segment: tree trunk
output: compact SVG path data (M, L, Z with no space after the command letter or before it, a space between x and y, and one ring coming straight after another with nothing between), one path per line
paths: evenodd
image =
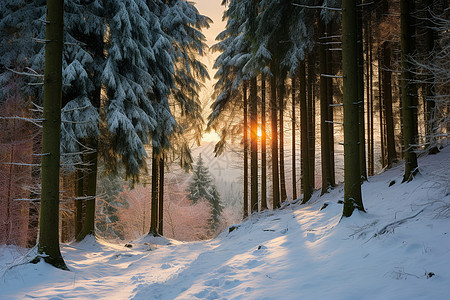
M329 138L329 153L331 186L335 186L335 162L334 139L334 123L333 125L334 118L334 114L332 104L333 106L333 79L330 77L326 77L327 82L327 86L328 108L327 106L328 113L327 122L328 126ZM326 52L327 57L326 58L327 69L326 74L333 75L333 56L332 53L334 52L327 49ZM332 22L326 25L327 30L326 35L333 36L334 32Z
M433 82L435 82L434 74L427 74L426 85L426 93L424 109L426 109L426 120L427 122L426 127L427 129L426 134L427 138L428 150L429 154L435 154L439 152L437 145L436 137L437 133L436 111L435 92L433 86ZM426 12L426 34L425 36L426 50L425 54L427 58L431 58L433 52L436 51L435 46L435 41L437 38L436 33L434 29L435 25L433 23L433 14L437 15L441 12L438 12L433 3L433 0L423 0L424 8Z
M413 23L411 15L413 2L412 0L400 0L401 18L401 50L402 70L401 91L402 108L403 130L403 143L404 149L405 171L403 179L403 182L412 180L418 171L418 164L414 146L416 143L417 122L416 109L416 102L417 92L414 90L412 69L413 67L409 60L413 52L413 42L410 40L414 33L412 25Z
M37 262L42 258L48 263L56 267L67 270L67 267L60 252L59 241L59 181L60 159L60 139L61 117L62 73L63 29L64 2L59 0L47 0L47 5L46 30L45 39L48 41L45 46L44 94L44 116L42 146L43 155L42 160L42 180L41 199L40 226L38 248L38 256L33 262Z
M381 165L383 169L386 165L386 159L385 138L384 115L383 111L384 109L382 90L383 84L383 76L382 67L383 69L382 62L382 47L383 46L379 45L377 53L378 57L378 89L379 111L379 125L380 135L381 161Z
M244 81L243 90L243 111L244 125L243 129L244 157L244 189L243 210L243 218L249 217L248 216L248 161L248 110L247 87L247 81Z
M75 202L75 237L77 240L82 230L83 218L83 200L78 198ZM82 170L77 170L76 174L77 176L77 197L80 198L85 196L84 187L84 175Z
M292 121L291 125L292 129L292 144L291 142L292 150L292 183L293 199L297 199L297 188L296 167L296 137L295 139L296 131L296 111L295 113L296 108L295 103L296 99L295 94L296 92L295 75L292 75L291 79L292 89Z
M273 196L272 205L273 209L279 208L280 204L279 176L278 155L278 136L277 103L277 81L276 74L274 71L274 62L271 69L273 74L270 81L271 89L271 128L272 142L271 146L272 162L272 198Z
M384 77L383 86L383 90L385 110L386 132L387 164L388 168L391 168L393 163L396 161L397 157L395 145L394 122L393 114L392 97L391 77L392 73L391 58L391 50L389 42L383 42L383 73Z
M261 77L261 170L261 210L264 210L268 208L267 201L267 167L266 144L266 88L266 84L265 77L263 74Z
M315 187L315 104L314 81L316 75L315 72L315 62L314 55L315 54L311 53L308 58L308 102L307 107L308 105L308 134L310 139L309 142L309 157L310 167L309 165L311 183L313 190Z
M329 126L327 122L328 116L329 103L328 94L328 83L327 78L322 75L327 73L327 50L326 46L322 42L319 46L320 78L320 113L321 119L320 123L321 133L321 153L322 175L322 195L328 192L328 189L332 187L332 181L330 155L330 147ZM325 25L321 19L319 22L319 37L323 37L325 34Z
M258 211L258 146L257 148L258 141L258 137L257 133L258 131L257 108L257 79L255 75L250 81L250 122L251 154L251 187L250 208L252 214Z
M364 110L364 62L363 39L363 29L362 10L362 6L358 7L357 24L357 42L358 76L358 101L359 105L358 109L359 115L359 146L360 172L361 180L367 180L366 160L365 137ZM362 4L362 0L357 0L357 4L360 5Z
M350 217L355 208L359 210L364 211L363 201L362 203L359 157L359 128L358 124L359 120L358 115L358 70L357 47L357 26L356 0L342 0L342 31L343 41L342 45L343 65L344 130L344 200L343 217Z
M152 155L152 168L151 173L152 171L151 182L151 215L149 235L158 236L158 212L159 214L158 205L158 179L159 163L158 165L159 160L157 151L153 146Z
M302 160L301 158L302 175L303 197L302 204L306 203L310 199L312 194L313 188L311 184L312 181L310 177L311 173L309 169L310 165L309 159L309 150L308 121L307 95L306 78L305 61L301 61L299 68L299 77L300 91L299 95L300 103L300 114L301 148L301 152Z
M159 194L158 213L158 234L162 236L163 236L163 217L164 209L163 211L164 205L164 176L165 172L164 167L164 154L162 154L160 159L159 162L159 182L158 186L159 190Z
M284 142L284 101L285 87L284 76L279 78L278 85L278 92L277 97L278 95L279 113L279 147L280 159L279 163L280 173L280 199L281 203L286 201L287 197L286 188L285 171Z
M98 157L97 152L93 152L86 155L89 166L88 165L86 184L87 184L86 191L85 209L84 220L82 224L82 229L80 233L77 237L78 242L79 241L83 240L86 236L91 235L95 235L95 214L96 204L95 206L96 198L97 176ZM89 138L88 147L92 149L98 149L98 138L96 137Z

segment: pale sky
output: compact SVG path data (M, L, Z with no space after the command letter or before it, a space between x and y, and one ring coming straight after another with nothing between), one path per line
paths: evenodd
M194 0L195 5L198 9L200 13L211 18L214 23L211 24L209 29L203 31L203 33L207 39L208 46L212 46L216 43L215 38L225 27L225 23L221 21L225 7L220 5L222 0ZM205 83L205 87L202 93L201 98L204 106L205 118L210 114L210 106L213 100L211 96L213 92L213 84L215 83L214 76L215 70L211 69L218 54L219 53L209 53L203 60L203 62L208 68L211 79ZM202 140L206 142L213 141L218 141L219 137L215 132L204 134Z

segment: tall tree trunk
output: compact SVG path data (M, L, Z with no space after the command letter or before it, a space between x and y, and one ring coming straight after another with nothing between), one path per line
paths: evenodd
M350 217L355 208L359 210L364 211L361 192L361 185L359 159L359 129L358 106L357 102L358 98L358 70L357 47L357 25L356 0L342 0L342 30L343 42L342 46L343 64L343 85L344 119L344 200L343 217Z
M311 183L313 190L315 187L315 104L314 81L316 75L315 72L315 62L314 55L315 54L311 53L308 58L308 105L307 103L308 109L308 126L309 146L309 157L310 167L309 165Z
M394 122L393 113L392 96L391 77L392 73L391 58L391 50L390 43L386 41L383 44L383 76L384 79L383 84L383 90L385 110L386 132L387 164L388 168L391 168L393 163L397 160L397 155L395 145Z
M284 76L280 76L278 83L278 92L277 97L278 95L279 113L279 147L280 159L279 163L280 171L280 199L281 203L287 200L287 195L286 191L285 168L284 145L284 105L285 83Z
M380 45L379 44L377 53L378 59L377 63L378 69L378 88L379 110L379 121L380 139L381 159L381 165L383 169L386 165L386 160L385 137L384 116L383 109L384 111L383 97L382 90L383 84L382 59L382 46Z
M271 146L272 172L272 198L273 196L272 205L273 209L279 208L280 204L279 176L278 153L278 136L277 103L277 81L275 69L273 66L276 63L272 63L272 68L271 68L273 75L270 80L271 98L271 128L272 142Z
M310 199L312 194L313 188L311 184L312 181L310 177L311 173L309 169L310 165L309 159L309 150L308 121L307 95L306 78L305 61L301 61L299 68L299 74L300 94L299 92L300 105L301 147L302 176L303 196L302 204L306 203Z
M426 123L427 130L426 134L427 138L427 142L430 154L435 154L439 152L437 145L436 138L437 130L436 113L435 90L434 92L433 82L435 82L434 78L434 74L427 74L426 85L426 92L425 103L424 107L426 108L427 124ZM435 25L433 23L433 14L438 15L439 13L435 7L432 0L423 0L424 8L426 12L426 33L425 37L426 49L426 59L432 59L433 53L436 49L435 48L435 41L437 38L436 33L434 29Z
M366 160L365 137L364 110L364 62L363 39L363 35L362 4L362 0L357 0L358 7L357 20L357 49L358 71L358 99L359 106L358 110L359 114L359 146L360 172L361 180L367 180Z
M83 239L89 235L95 235L95 221L96 199L97 182L98 160L98 151L97 151L99 143L98 140L99 136L93 136L86 139L87 147L94 151L86 155L87 160L88 164L88 169L85 175L87 178L85 182L87 186L82 188L86 191L87 200L86 198L85 202L85 207L84 220L82 224L82 231L78 234L77 239L79 241ZM94 108L100 109L101 95L101 88L99 84L96 88L92 96L92 100Z
M401 90L403 129L403 135L405 170L403 182L412 180L416 173L418 173L418 166L416 153L414 152L415 148L417 127L416 104L417 91L414 90L412 69L413 67L410 61L410 58L413 53L413 42L410 40L414 33L412 25L413 21L411 15L413 4L413 0L400 0L401 18L401 49L402 71Z
M82 230L83 218L83 201L81 198L85 196L84 187L84 176L83 171L79 169L79 170L76 171L77 179L77 198L79 198L75 202L75 237L77 240Z
M158 192L158 179L159 164L159 160L157 150L153 146L152 154L151 187L151 215L149 235L158 236L158 215L159 211L158 206L159 197Z
M163 236L163 226L164 200L164 177L165 173L164 166L164 154L161 154L161 156L159 162L159 182L158 186L159 192L158 215L158 234L162 236Z
M330 173L331 179L331 186L335 186L335 167L334 134L334 127L333 120L334 122L333 101L333 79L330 77L326 77L327 83L328 109L327 107L328 113L327 121L328 126L329 138ZM334 51L327 50L326 55L327 69L326 74L330 75L334 75L333 68L333 57L332 52ZM326 27L328 37L333 36L334 32L333 24L330 22Z
M371 112L370 110L371 98L372 91L370 81L371 75L370 66L371 62L370 57L370 17L368 17L365 23L365 52L366 58L365 62L366 70L365 74L366 82L366 113L367 135L367 172L368 176L373 175L371 168L371 155L372 157L371 148L371 120L370 116Z
M257 133L258 131L257 108L257 79L255 75L250 81L250 121L251 155L251 192L250 203L251 209L251 213L258 212L258 145L258 137Z
M261 170L261 210L264 210L268 208L267 201L267 170L266 141L267 137L266 136L266 83L265 76L261 74Z
M327 47L321 42L319 46L320 78L320 113L321 119L320 123L321 133L321 153L322 175L322 195L328 192L328 189L332 187L332 179L331 170L332 172L330 157L330 148L329 125L327 122L329 105L328 92L328 79L324 76L327 72ZM325 34L325 25L321 19L319 22L319 37L323 37Z
M95 235L95 210L97 179L97 175L98 157L96 151L86 155L88 164L88 169L85 175L87 176L86 183L86 194L85 207L84 220L82 224L82 229L77 238L78 242L82 240L89 235ZM98 137L91 137L87 143L89 148L94 149L98 149Z
M59 0L47 0L47 5L46 30L45 39L48 41L45 46L44 94L44 112L43 116L44 120L43 127L42 150L44 154L42 158L42 178L40 224L38 248L38 257L32 261L37 262L42 258L48 263L56 267L67 270L67 267L60 252L59 241L59 181L60 159L60 137L61 115L62 75L62 64L64 15L64 2Z
M296 91L296 86L295 82L296 80L295 75L292 75L291 79L292 91L292 99L291 97L292 105L292 121L291 125L292 129L292 144L291 142L292 150L292 183L293 199L297 199L297 188L296 167L296 113L295 111L296 109L295 103L296 99L295 95Z
M247 87L247 81L244 81L243 90L243 111L244 125L243 129L244 157L244 189L243 210L243 218L246 218L248 215L248 163L248 110Z

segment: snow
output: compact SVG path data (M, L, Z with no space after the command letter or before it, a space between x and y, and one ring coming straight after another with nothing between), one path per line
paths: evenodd
M41 299L192 299L448 299L448 285L450 281L450 157L450 146L439 154L422 158L419 162L421 174L411 182L402 184L403 167L399 166L371 178L363 186L364 204L368 213L355 212L351 218L340 220L342 205L338 201L343 199L343 187L339 186L321 198L316 192L308 205L301 205L295 201L285 204L282 209L255 214L241 224L227 230L214 240L195 242L180 242L159 237L144 237L131 243L131 248L94 239L62 245L62 253L71 272L56 269L44 263L34 264L22 263L34 253L27 254L24 249L7 246L0 247L0 299L36 298Z

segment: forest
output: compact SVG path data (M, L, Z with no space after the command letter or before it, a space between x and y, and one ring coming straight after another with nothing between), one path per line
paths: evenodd
M400 0L396 1L336 0L222 0L225 26L212 47L207 46L204 34L213 20L199 12L194 2L182 0L36 0L12 0L0 2L0 122L5 131L0 131L0 244L36 249L29 261L36 264L42 260L60 269L69 270L61 253L61 244L73 241L80 243L93 237L125 241L140 236L177 238L191 241L214 238L228 226L292 204L307 207L315 196L325 199L344 184L340 220L344 222L357 212L365 212L365 198L361 186L373 176L401 165L403 169L401 181L405 185L422 176L419 158L445 151L450 134L450 9L446 0ZM240 174L237 187L212 176L201 154L194 156L194 148L201 146L204 132L216 132L219 137L213 148L218 160L233 150ZM206 81L214 77L213 94L208 96L210 107L202 100ZM210 75L203 59L215 52L214 73Z

